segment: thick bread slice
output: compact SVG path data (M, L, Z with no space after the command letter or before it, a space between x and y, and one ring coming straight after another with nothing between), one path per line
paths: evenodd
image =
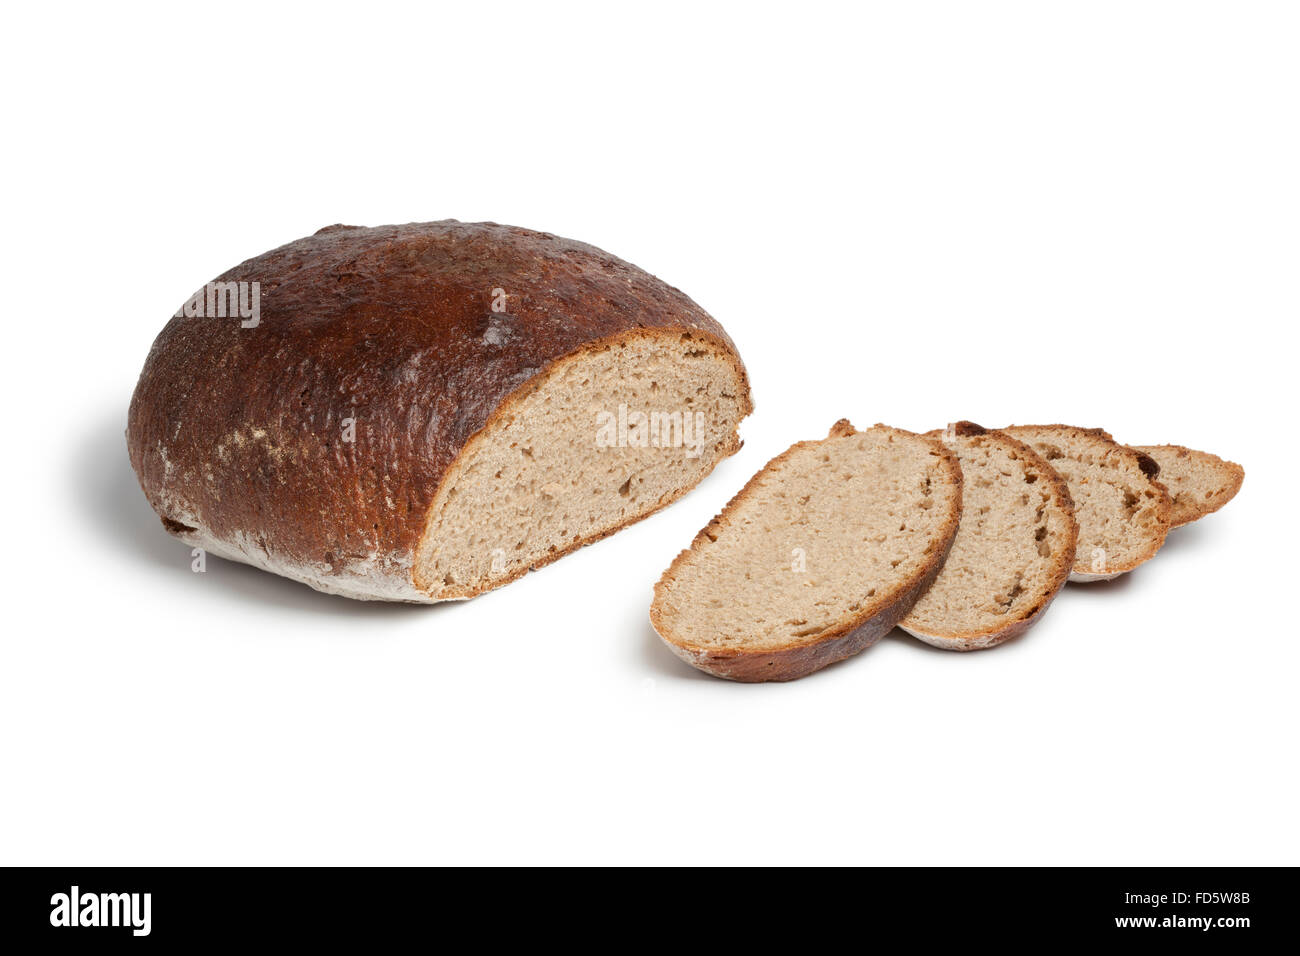
M956 533L961 509L961 469L955 455L934 439L879 425L860 433L841 420L824 440L798 443L768 463L672 563L656 586L649 619L659 635L681 659L715 676L746 682L796 679L867 648L899 622L939 572Z
M1151 457L1160 466L1159 479L1167 488L1173 499L1172 523L1174 527L1189 523L1218 510L1236 495L1244 481L1244 470L1241 465L1220 458L1212 454L1176 445L1158 445L1154 446L1131 446L1136 450Z
M959 529L942 571L899 626L921 640L940 648L962 651L990 648L1023 632L1038 619L1068 579L1074 560L1078 532L1066 483L1048 463L1025 444L1002 433L964 421L928 435L939 437L958 455L963 471L963 509Z
M300 581L319 590L358 599L428 602L473 598L640 519L682 496L739 446L738 423L752 408L747 373L723 328L683 293L633 265L583 243L507 225L445 221L369 228L336 225L248 260L207 285L162 329L148 357L130 406L126 443L139 483L166 530L192 546Z
M1075 564L1069 580L1084 583L1112 579L1135 568L1158 552L1171 525L1172 502L1164 486L1155 480L1160 468L1152 458L1116 443L1106 431L1062 425L1036 425L1005 428L1003 432L1028 444L1065 479L1074 504L1079 533Z

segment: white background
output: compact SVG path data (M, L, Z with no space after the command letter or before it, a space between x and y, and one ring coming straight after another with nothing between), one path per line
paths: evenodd
M0 679L0 862L41 864L426 863L438 862L1251 864L1300 862L1295 807L1299 650L1293 606L1295 324L1300 313L1300 26L1294 5L1258 3L961 3L578 6L315 4L281 10L262 2L218 8L25 5L6 11L4 201L6 594ZM202 576L148 508L127 463L123 433L128 398L153 336L192 289L241 260L335 222L369 225L450 217L515 223L593 242L682 288L729 328L751 372L758 410L741 429L747 445L679 505L472 603L429 608L357 604L213 558ZM862 656L790 685L739 686L700 676L659 646L646 621L651 586L671 558L768 457L844 417L922 430L956 419L1101 425L1126 442L1192 444L1245 464L1245 490L1221 513L1174 534L1158 559L1113 585L1069 586L1037 629L999 650L963 655L930 649L896 631Z

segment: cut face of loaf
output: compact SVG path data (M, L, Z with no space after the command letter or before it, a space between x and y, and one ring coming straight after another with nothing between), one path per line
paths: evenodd
M684 494L740 446L736 426L752 409L746 371L723 328L684 294L632 265L585 244L515 227L449 221L369 228L334 226L247 261L210 283L167 324L154 343L131 402L127 446L142 488L167 530L191 545L295 579L320 590L359 599L429 602L474 597L639 519Z
M941 572L899 626L927 643L953 651L989 648L1023 632L1039 617L1065 583L1073 566L1077 534L1072 503L1064 481L1041 457L1020 441L968 422L959 422L943 431L931 432L959 456L963 474L963 507L958 533Z
M1175 527L1189 523L1218 510L1236 495L1244 481L1244 469L1239 465L1211 454L1177 445L1159 445L1155 446L1131 446L1137 451L1152 457L1160 467L1159 480L1165 485L1172 497L1172 522Z
M747 392L726 349L677 336L639 336L612 346L590 349L554 369L537 388L520 398L470 442L444 478L417 553L415 579L417 586L440 599L471 597L643 517L686 493L739 445L735 427L747 409Z
M1075 563L1069 580L1086 583L1114 578L1133 569L1157 554L1171 525L1171 500L1166 490L1155 478L1160 469L1152 459L1115 442L1106 431L1061 425L1019 426L1003 429L1009 435L1029 445L1055 469L1066 482L1074 505L1079 531Z
M898 623L938 572L956 533L961 507L962 472L955 456L936 440L880 425L859 433L842 420L824 440L798 443L767 464L674 561L656 586L650 617L654 628L670 649L685 661L715 676L748 682L795 679L867 648Z

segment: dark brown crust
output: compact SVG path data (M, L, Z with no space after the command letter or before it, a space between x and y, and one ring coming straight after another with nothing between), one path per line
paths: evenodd
M900 622L940 572L956 534L961 511L962 472L956 456L937 440L929 439L957 489L954 511L942 530L940 542L923 571L898 593L881 595L857 613L810 640L769 651L719 650L696 648L674 640L663 621L659 603L683 561L726 528L731 511L748 496L767 473L802 448L821 443L816 441L798 442L762 467L674 560L656 584L650 614L651 625L676 656L711 675L746 683L794 680L867 649ZM826 440L850 436L856 431L846 418L831 427ZM898 429L889 430L914 437L924 437Z
M748 377L730 338L719 324L679 290L591 245L497 223L440 222L374 227L333 226L242 263L214 281L260 283L261 323L244 329L236 318L172 318L150 351L130 406L127 434L129 454L144 492L170 532L199 525L216 541L252 540L274 565L339 569L380 556L373 574L387 587L410 583L411 565L439 482L470 439L568 357L633 337L686 336L730 356L748 398ZM359 421L355 443L338 440L346 417ZM494 288L505 290L506 315L493 313ZM508 317L508 348L491 323Z
M1087 436L1110 444L1115 452L1128 457L1159 493L1164 517L1164 533L1156 540L1152 539L1151 546L1135 560L1122 567L1109 569L1102 579L1111 578L1131 571L1154 556L1163 545L1167 532L1172 526L1172 498L1165 485L1156 479L1150 470L1154 464L1156 474L1160 468L1147 456L1129 447L1116 442L1110 433L1100 428L1089 428L1060 424L1045 425L1018 425L1008 426L1001 430L1015 439L1015 432L1021 429L1058 430ZM1078 580L1086 580L1093 576L1088 566L1073 568ZM1145 457L1149 464L1142 462Z
M1051 488L1053 501L1067 513L1072 530L1068 547L1056 555L1052 569L1052 584L1038 604L1018 612L1008 625L995 631L969 631L939 634L915 635L917 639L945 649L964 652L991 648L1004 643L1022 634L1037 622L1067 582L1074 563L1078 536L1078 524L1074 514L1074 504L1065 481L1050 464L1028 445L1001 431L987 429L969 421L961 421L949 426L953 433L961 437L987 436L1011 446ZM939 437L946 433L944 429L925 433L931 437Z
M1216 512L1234 498L1244 483L1244 468L1239 464L1210 453L1178 445L1167 444L1152 446L1128 446L1143 457L1151 457L1145 449L1168 449L1181 455L1194 456L1209 460L1209 464L1222 474L1230 475L1226 494L1215 497L1208 505L1204 499L1198 499L1189 505L1170 488L1170 494L1174 498L1171 519L1173 527L1180 527Z
M965 420L949 424L947 429L934 430L925 434L932 436L941 436L950 429L951 433L959 437L977 437L985 434L989 431L981 425Z

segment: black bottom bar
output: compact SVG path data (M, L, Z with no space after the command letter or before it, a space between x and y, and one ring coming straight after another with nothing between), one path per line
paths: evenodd
M43 945L75 941L93 945L214 944L267 941L377 947L419 940L458 947L464 933L476 933L483 944L500 943L514 933L532 934L531 945L562 946L576 941L620 949L619 933L636 945L732 945L745 939L805 946L841 929L865 947L894 942L1115 942L1231 946L1289 939L1294 925L1293 869L881 869L783 872L706 870L582 872L380 869L86 869L7 869L0 913L3 938Z

